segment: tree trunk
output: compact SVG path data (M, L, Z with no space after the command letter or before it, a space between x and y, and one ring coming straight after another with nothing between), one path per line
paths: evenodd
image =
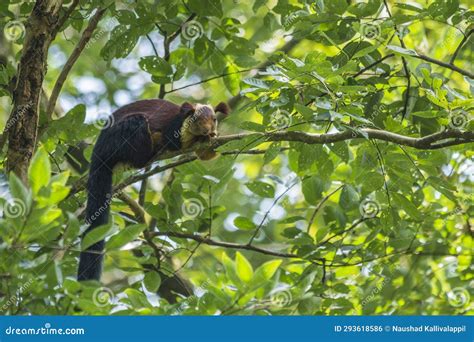
M18 67L17 80L13 95L13 109L7 124L9 142L7 156L7 172L13 171L26 185L28 167L35 150L39 117L39 104L44 77L47 67L47 56L49 47L58 29L59 13L62 4L62 0L37 0L32 12L26 24L25 37L22 54Z

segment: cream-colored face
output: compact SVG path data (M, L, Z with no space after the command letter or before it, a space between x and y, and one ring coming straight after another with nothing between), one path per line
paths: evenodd
M215 113L212 107L208 105L198 104L197 103L195 112L191 118L190 130L193 135L200 136L217 137L217 118Z

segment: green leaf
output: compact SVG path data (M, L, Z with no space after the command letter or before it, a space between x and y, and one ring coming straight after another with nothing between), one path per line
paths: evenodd
M238 277L243 281L247 283L252 279L253 275L253 269L249 261L239 252L237 252L236 255L235 262L236 272Z
M233 260L229 258L225 252L223 253L222 254L222 260L221 258L222 264L223 264L226 271L226 275L229 280L235 285L239 285L240 284L240 280L237 274L235 265Z
M104 60L109 61L115 58L123 58L129 55L137 43L140 35L138 31L132 29L124 25L119 25L114 28L112 32L109 40L103 47L100 53Z
M256 270L255 275L260 275L266 280L270 280L273 276L278 268L281 264L283 260L273 260L267 262L263 264Z
M18 177L11 171L9 178L9 185L10 191L14 201L21 201L20 205L25 207L23 209L28 209L31 202L31 194L28 189ZM29 210L25 210L24 213L25 215Z
M312 120L314 115L314 111L310 108L306 106L296 103L295 102L294 106L297 111L307 120Z
M203 17L214 16L219 18L223 16L222 4L220 0L200 0L198 1L187 1L187 5L191 11L198 14Z
M413 50L407 49L397 46L391 45L387 45L387 48L393 51L398 54L409 56L415 56L418 54Z
M273 198L275 194L275 190L273 186L270 184L265 182L259 181L254 181L246 184L247 188L254 193L262 197L271 198Z
M333 152L345 162L347 163L349 160L349 149L347 143L343 142L338 142L336 143L328 144L329 149Z
M139 62L140 68L146 72L150 73L152 76L163 77L168 77L173 74L173 70L170 64L164 59L160 57L156 56L147 56L141 58Z
M354 14L359 17L365 17L370 16L376 14L378 10L381 5L381 0L370 0L367 2L356 2L348 8L348 12Z
M117 234L112 236L107 242L106 246L107 250L117 249L132 241L137 238L140 234L147 226L144 224L137 224L128 226L123 229Z
M282 262L281 260L273 260L265 263L258 267L254 274L252 279L250 283L250 290L256 289L266 284L274 275L278 269Z
M265 132L265 126L261 124L254 122L248 121L244 121L239 125L241 129L250 131L259 132Z
M302 191L304 195L305 199L309 204L316 205L322 197L322 192L324 191L325 187L324 181L317 177L313 176L304 180L302 184Z
M151 307L151 305L148 300L145 294L137 290L132 288L127 288L124 292L127 296L127 298L131 305L135 308L142 308ZM122 299L123 302L126 299Z
M224 73L228 75L224 77L224 83L231 94L235 96L239 93L240 87L240 75L238 72L237 74L238 70L234 65L231 64L227 65L227 66Z
M81 243L81 250L83 251L95 243L102 240L111 232L113 226L111 223L107 223L109 224L102 225L93 229L93 230L87 233Z
M234 225L240 229L247 230L252 230L256 228L255 224L249 219L245 217L241 216L238 216L238 217L234 219Z
M339 200L339 204L343 210L351 210L359 206L360 198L358 192L352 186L348 185L346 185L343 189Z
M278 155L280 151L280 144L278 143L272 143L265 152L263 164L265 165L269 163L275 159Z
M399 208L404 210L407 214L416 220L421 220L422 216L420 212L414 204L404 196L398 193L394 193L392 194L394 201Z
M34 194L36 195L42 187L48 185L50 179L51 173L51 166L47 152L43 148L39 148L33 158L29 167L28 173L31 186Z
M145 274L144 280L144 284L147 290L154 293L158 290L161 284L161 278L159 274L154 271L150 271Z

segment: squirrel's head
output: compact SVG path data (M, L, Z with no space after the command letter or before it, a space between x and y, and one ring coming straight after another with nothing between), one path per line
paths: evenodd
M213 108L209 105L201 104L197 104L194 106L188 103L182 104L182 109L187 109L186 113L187 118L183 124L188 126L185 128L188 132L195 136L217 137L217 133L218 119L219 121L221 115L225 116L229 113L229 107L223 101Z

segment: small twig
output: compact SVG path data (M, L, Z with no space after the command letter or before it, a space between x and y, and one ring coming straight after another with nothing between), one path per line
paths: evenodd
M383 157L379 147L376 141L372 140L371 139L371 143L374 145L375 149L376 147L377 157L382 174L384 181L384 186L386 193L388 204L390 208L391 206L391 199L388 186L387 179L387 175L386 175Z
M66 9L64 13L58 20L54 28L54 31L58 32L65 23L75 9L79 3L80 0L73 0L73 1L70 6Z
M395 56L395 54L391 53L372 63L362 69L352 76L353 78L357 77L373 67L384 61L384 60Z
M269 255L285 258L291 258L302 259L301 257L295 254L289 253L276 252L251 245L217 241L200 235L175 232L167 231L169 232L155 232L153 236L163 236L179 238L188 239L192 240L208 245L234 249L247 250Z
M249 247L251 245L254 239L255 239L266 220L270 212L279 200L290 190L299 182L297 181L294 182L289 186L276 198L270 207L266 212L258 227L255 230L248 243ZM305 180L302 177L301 181Z
M128 205L134 214L137 219L137 221L141 223L145 223L146 221L146 217L145 212L141 205L134 200L129 196L123 192L119 192L121 193L118 193L117 198L118 198Z
M461 41L457 47L451 58L449 62L449 64L454 65L454 63L458 54L467 40L474 31L474 29L472 29L467 33L466 33Z
M63 85L67 78L73 66L81 54L83 50L91 38L93 32L96 28L99 22L106 10L106 8L99 8L95 13L90 20L79 41L73 51L69 57L60 74L55 84L48 103L46 114L48 121L50 120Z
M235 74L248 72L254 70L259 70L257 69L244 69L246 70L242 70L235 72L226 73L208 78L194 83L190 84L177 88L167 91L164 93L168 94L184 89L194 86L202 84L210 81L216 79L224 77Z
M446 63L435 59L425 55L418 53L416 54L410 55L410 57L412 57L420 59L440 66L454 71L459 73L472 79L474 79L474 74L466 70L460 68L452 64Z
M406 92L403 109L402 114L402 120L401 118L402 122L408 113L408 108L410 96L411 81L411 77L410 70L409 70L407 62L404 56L401 56L404 72L407 79L407 85ZM406 49L406 46L404 42L402 37L398 34L397 35L398 39L400 43L401 47ZM391 12L386 0L383 1L390 19L392 16ZM398 28L396 24L394 24L394 28L397 33L399 33Z
M318 204L312 214L310 219L308 223L307 230L308 235L311 227L317 214L325 202L334 194L345 186L345 184L342 184L337 188L324 197Z

